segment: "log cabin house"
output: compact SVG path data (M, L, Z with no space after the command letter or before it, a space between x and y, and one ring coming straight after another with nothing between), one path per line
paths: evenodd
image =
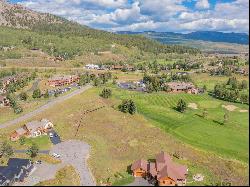
M157 155L156 154L156 158L155 162L148 162L142 159L137 161L136 162L132 164L131 168L134 177L141 177L146 179L150 181L154 181L154 183L159 185L160 186L182 186L186 184L186 179L188 172L188 170L186 166L177 164L178 163L174 163L169 155L163 152L162 152Z

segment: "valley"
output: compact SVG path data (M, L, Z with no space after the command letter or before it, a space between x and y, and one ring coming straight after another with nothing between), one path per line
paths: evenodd
M241 33L199 32L184 34L148 31L140 32L110 32L96 29L50 14L37 12L24 7L0 0L0 84L0 186L15 185L59 186L63 185L83 186L87 185L108 186L122 186L135 184L157 186L161 185L212 186L222 186L226 185L249 186L249 43L246 35ZM13 169L12 162L16 162L17 169Z

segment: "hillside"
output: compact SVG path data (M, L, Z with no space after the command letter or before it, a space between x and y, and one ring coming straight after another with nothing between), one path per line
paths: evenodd
M0 21L1 30L0 37L0 45L5 46L15 46L24 47L29 49L33 48L37 48L53 56L59 56L65 59L71 59L85 52L91 52L95 53L99 51L110 50L110 46L117 45L122 46L131 50L137 49L139 54L144 52L153 54L170 53L200 53L200 51L189 47L166 45L160 43L142 36L121 35L98 30L92 29L86 26L81 25L53 15L48 14L44 14L29 10L19 5L11 4L1 0L0 5L1 14Z
M38 23L62 23L63 21L61 18L54 16L50 14L37 13L37 12L26 9L26 8L16 4L10 4L8 3L4 0L0 0L0 25L18 28L22 28L26 29L30 28Z

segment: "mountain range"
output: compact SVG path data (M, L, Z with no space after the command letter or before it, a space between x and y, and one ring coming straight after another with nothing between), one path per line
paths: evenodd
M213 42L218 42L233 43L237 44L248 45L249 43L249 35L245 33L228 33L212 31L198 31L185 34L180 33L168 32L160 32L150 31L138 32L124 31L120 31L116 33L123 34L127 34L131 35L132 34L137 35L139 34L159 41L163 43L170 44L177 44L181 40L197 40Z
M68 20L64 18L46 13L42 13L30 10L20 5L8 3L6 0L0 0L0 44L11 45L18 43L22 46L24 41L29 43L29 48L39 48L49 53L54 54L61 55L66 53L73 57L74 56L84 52L94 52L104 50L110 50L110 46L114 44L127 48L137 54L143 52L154 54L167 53L171 52L180 53L199 53L200 49L204 51L200 45L194 45L195 41L203 40L204 41L229 42L234 43L249 44L249 36L245 34L210 32L198 32L186 34L173 33L169 32L156 32L152 31L138 32L134 32L126 31L114 33L95 29ZM75 39L75 38L80 37L75 43L70 37ZM50 35L55 36L53 43ZM65 39L64 44L60 39ZM207 44L203 48L207 49ZM12 35L19 36L21 37L15 37ZM42 42L44 41L48 41L48 43ZM178 44L176 45L168 45L170 44ZM125 50L121 48L119 50Z

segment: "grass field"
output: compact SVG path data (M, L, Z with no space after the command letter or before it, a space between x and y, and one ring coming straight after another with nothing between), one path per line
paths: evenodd
M117 96L111 99L105 100L98 96L102 88L94 88L82 94L74 97L47 110L28 121L44 118L51 120L55 126L54 128L58 133L63 141L75 139L85 141L91 145L91 150L90 157L88 161L92 172L96 179L98 184L106 183L109 178L111 183L123 183L130 180L125 174L123 178L117 177L117 172L122 173L126 173L129 165L136 160L140 158L149 159L154 158L156 154L163 150L171 154L176 152L180 154L181 159L176 161L187 165L191 174L188 177L188 181L192 181L192 175L198 173L205 175L205 181L196 185L206 185L229 178L233 184L248 184L248 165L245 163L220 158L217 153L203 151L203 149L197 149L197 146L191 146L177 139L173 134L167 133L156 126L154 121L139 114L134 116L128 115L117 111L116 106L121 102L119 94L126 94L121 91L116 91L113 93ZM16 126L1 130L0 135L0 141L6 139L12 131L23 124L17 124ZM82 115L84 111L96 108L103 105L106 107L88 115ZM82 123L77 135L76 133L77 125ZM165 111L163 106L158 109ZM127 97L131 94L126 93ZM78 120L82 118L81 122ZM194 185L192 182L190 185Z
M116 94L123 99L130 98L134 100L137 104L139 113L161 128L177 137L184 142L207 151L212 151L216 153L227 157L228 158L236 159L247 162L249 157L248 150L249 150L248 135L249 126L248 125L248 113L241 113L240 110L248 110L248 106L239 104L235 105L239 108L232 112L227 111L230 117L229 120L226 124L222 125L224 119L225 109L221 105L232 105L232 104L216 100L205 94L203 95L175 94L158 93L154 94L133 93L124 91L117 91ZM178 99L182 99L188 103L194 103L198 106L198 110L189 109L183 114L178 112L173 108L177 106ZM204 109L207 109L208 115L205 120L201 116Z

